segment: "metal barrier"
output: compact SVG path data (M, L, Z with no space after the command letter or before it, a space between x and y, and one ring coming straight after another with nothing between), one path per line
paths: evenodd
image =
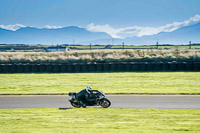
M0 73L64 73L83 72L110 72L137 71L185 71L200 71L200 62L115 62L111 63L87 63L83 64L83 63L63 64L0 64Z

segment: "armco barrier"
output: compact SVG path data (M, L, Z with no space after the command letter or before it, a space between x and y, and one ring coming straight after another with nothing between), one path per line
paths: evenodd
M178 66L177 65L178 68L176 69L181 70L185 70L185 63L179 63L177 64Z
M111 71L116 71L117 69L117 64L115 63L111 63L110 66Z
M61 64L61 69L59 70L63 73L67 72L68 65L64 64L62 66Z
M60 66L62 65L53 65L53 72L56 73L61 72L60 68L62 68Z
M154 66L154 64L156 63L148 63L147 67L147 71L153 71L154 69L155 64Z
M190 63L186 63L185 66L185 70L192 71L193 69L193 64L189 62Z
M81 65L76 65L78 64L74 65L74 71L77 72L81 72Z
M96 64L91 63L93 64L88 64L88 70L91 72L96 71Z
M110 63L83 63L63 64L0 64L0 73L41 73L45 72L50 73L64 73L69 72L67 73L76 72L100 72L105 71L109 72L130 71L200 71L200 62L115 62L117 63L114 62Z
M168 71L169 69L169 63L162 63L162 70L164 71Z
M147 69L147 63L140 63L140 71L146 71Z
M131 65L133 64L129 63L125 63L125 68L124 69L128 71L132 70L131 69Z
M138 63L133 63L132 66L132 71L139 71L140 69L140 64Z
M72 65L74 64L69 64L67 68L67 72L74 72L74 65L76 64Z
M46 65L46 71L48 72L52 72L53 70L53 66L51 65Z
M154 69L155 71L159 71L162 70L162 63L155 63L154 65Z
M81 66L81 71L83 72L87 72L88 70L88 65L86 64L80 64Z
M124 69L124 63L117 63L117 69L115 70L119 71L123 71Z
M198 62L193 65L193 70L196 71L200 70L200 62Z
M110 71L111 69L110 70L111 66L110 68L111 65L108 63L104 63L103 66L103 71Z
M169 66L171 71L176 71L177 69L177 63L170 63Z
M97 71L103 71L103 65L104 64L100 63L98 64L97 65L97 69L96 67Z

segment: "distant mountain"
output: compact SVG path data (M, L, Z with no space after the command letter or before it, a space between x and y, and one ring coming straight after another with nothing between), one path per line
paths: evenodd
M2 29L0 27L0 43L16 43L35 44L46 44L69 43L73 43L73 40L75 43L79 43L84 41L95 40L105 38L111 38L111 36L105 33L101 32L92 32L85 30L87 29L77 27L75 26L69 26L71 27L67 27L56 29L41 29L30 27L21 28L15 31L11 31Z
M148 36L144 36L139 38L126 38L125 40L130 42L135 40L135 42L140 43L154 44L158 41L161 44L188 44L190 40L191 41L194 43L196 42L200 43L200 23L197 24L188 26L187 26L180 28L172 32L162 32L155 35Z
M180 43L188 43L189 41L196 42L200 43L200 23L197 24L183 27L172 32L160 33L156 35L154 36L161 39L159 40L163 42Z
M56 44L71 43L88 44L90 43L95 44L122 44L123 41L127 46L127 44L136 45L151 45L156 44L157 40L160 44L188 44L189 41L192 41L192 43L200 43L200 23L192 25L183 27L176 30L172 32L162 32L155 35L151 35L139 37L130 37L123 39L114 39L109 35L107 33L101 32L91 32L83 28L81 28L74 26L67 27L56 29L44 29L46 28L41 29L30 27L21 28L15 31L6 30L0 28L0 44L3 43L8 43L13 44L11 43L17 44L15 43L34 44Z
M103 44L116 44L120 45L124 42L127 45L155 45L158 40L159 44L188 44L190 40L193 43L200 43L200 23L192 25L183 27L176 30L172 32L162 32L155 35L151 35L139 37L128 37L124 39L113 39L109 38L105 39L101 39L92 41L92 43Z

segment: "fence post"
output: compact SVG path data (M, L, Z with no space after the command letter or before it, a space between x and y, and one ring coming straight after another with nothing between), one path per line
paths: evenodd
M92 44L90 42L90 50L92 50Z
M189 49L191 49L191 45L192 45L190 40L189 43Z
M124 49L124 43L123 41L122 45L123 51Z

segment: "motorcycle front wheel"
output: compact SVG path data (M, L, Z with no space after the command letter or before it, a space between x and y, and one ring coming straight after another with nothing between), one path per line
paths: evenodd
M111 102L107 99L105 98L101 100L100 105L101 106L104 108L108 108L111 104Z
M73 107L80 108L82 106L77 102L70 102Z

